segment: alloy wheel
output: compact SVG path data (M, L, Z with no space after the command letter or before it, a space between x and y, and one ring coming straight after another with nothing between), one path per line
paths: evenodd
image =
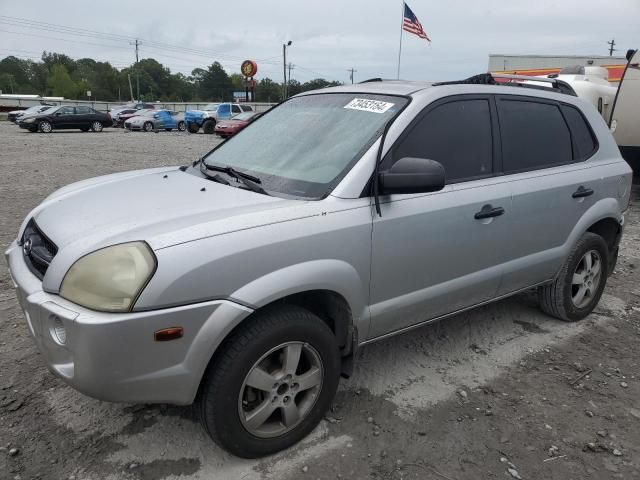
M577 308L584 308L589 304L598 290L602 276L602 260L599 254L596 250L589 250L583 256L578 263L572 278L572 303Z
M144 124L144 130L147 132L151 132L153 129L153 125L149 122L148 122Z
M92 124L92 130L95 132L100 132L103 130L103 126L101 122L97 121L94 121Z
M294 428L307 417L315 404L321 390L324 370L319 353L310 345L303 342L287 342L272 349L260 358L253 366L246 377L240 390L238 401L238 411L242 425L251 434L257 437L266 438L281 436Z
M40 123L39 128L41 132L46 133L50 133L52 130L52 126L48 121L44 121Z

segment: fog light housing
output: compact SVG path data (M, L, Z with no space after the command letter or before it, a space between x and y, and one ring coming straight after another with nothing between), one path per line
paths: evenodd
M51 317L52 324L51 329L51 334L54 340L61 345L66 344L67 336L66 329L62 320L56 314Z

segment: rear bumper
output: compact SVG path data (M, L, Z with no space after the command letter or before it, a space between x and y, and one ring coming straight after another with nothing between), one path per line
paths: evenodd
M57 376L82 393L102 400L123 402L189 404L194 399L204 371L213 353L222 340L238 323L251 314L252 310L230 301L220 300L152 311L117 314L97 312L82 307L53 294L43 291L41 281L29 271L24 261L21 248L14 241L5 254L18 299L34 341L49 369ZM154 331L179 325L184 328L184 336L180 339L164 342L155 342ZM66 340L63 344L55 332L55 326L64 326Z

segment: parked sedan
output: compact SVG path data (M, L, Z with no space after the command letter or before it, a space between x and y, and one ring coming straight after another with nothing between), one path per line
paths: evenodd
M248 112L245 112L238 114L231 118L231 119L219 122L215 127L215 133L224 138L232 136L244 128L260 116L262 114L252 111Z
M172 113L167 110L148 110L142 114L131 118L125 121L124 125L126 129L133 131L133 130L150 132L156 130L163 130L170 131L177 128L180 129L178 122ZM184 130L184 120L183 122L182 130Z
M27 108L28 109L10 111L7 117L9 121L17 123L20 118L40 113L52 107L51 105L38 105Z
M112 126L112 120L109 114L105 113L99 112L87 106L62 106L58 107L54 107L38 114L27 117L20 121L19 126L33 132L51 133L53 130L64 129L79 129L85 132L92 130L95 132L101 132L104 127Z
M116 121L119 127L125 128L125 123L132 118L150 113L152 114L157 110L153 109L140 109L138 110L126 110L121 112L117 114L114 120L114 124Z

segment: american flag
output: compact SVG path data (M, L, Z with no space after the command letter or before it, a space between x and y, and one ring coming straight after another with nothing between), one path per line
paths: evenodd
M430 42L430 39L425 32L421 24L414 13L406 3L404 3L404 9L403 30L413 34Z

